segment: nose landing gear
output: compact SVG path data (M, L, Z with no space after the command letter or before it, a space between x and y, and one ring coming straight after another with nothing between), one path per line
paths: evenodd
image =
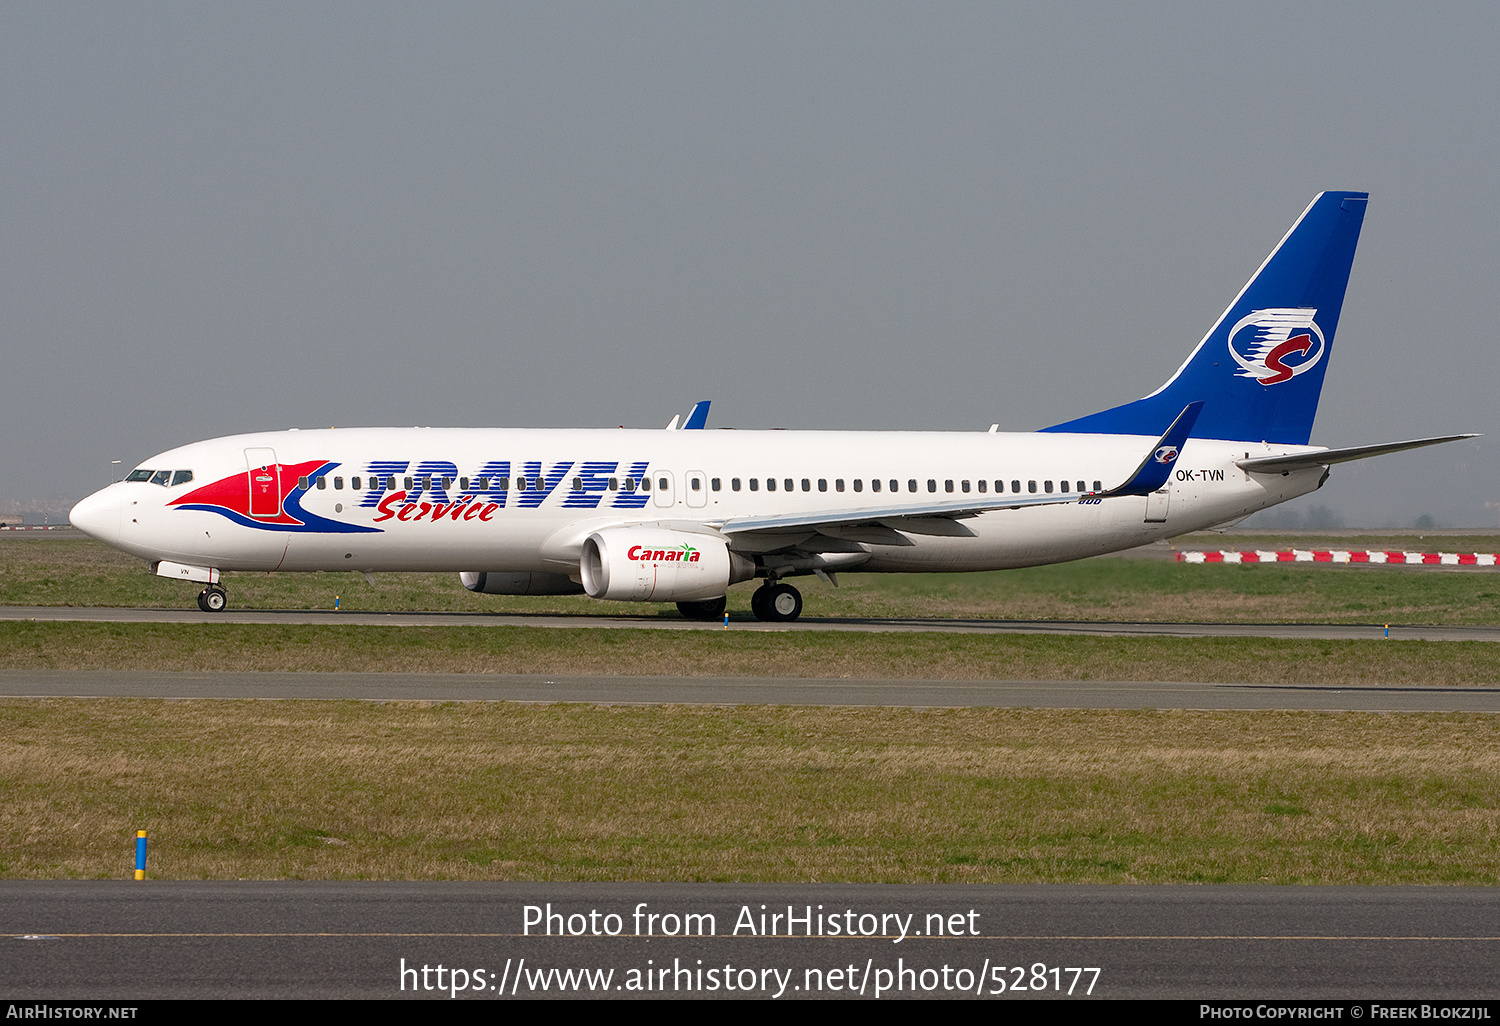
M217 585L212 585L201 592L197 599L198 607L205 612L221 612L227 607L227 595L223 588Z
M767 583L752 594L751 602L752 612L758 620L769 622L791 622L797 620L802 610L803 602L799 591L793 586L783 583L776 584Z

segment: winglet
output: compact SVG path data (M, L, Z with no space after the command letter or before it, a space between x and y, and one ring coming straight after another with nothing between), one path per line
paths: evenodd
M696 402L686 420L682 425L683 430L700 430L705 428L710 405L710 400Z
M1204 407L1203 401L1195 401L1185 407L1126 482L1112 489L1099 493L1097 497L1110 497L1126 495L1146 495L1162 487L1168 480L1182 448Z
M666 426L665 430L671 431L678 430L680 414L674 414L674 415L670 422Z

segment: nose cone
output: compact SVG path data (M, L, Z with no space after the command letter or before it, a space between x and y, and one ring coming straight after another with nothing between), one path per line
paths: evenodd
M87 497L74 506L69 515L70 523L90 536L113 546L118 544L120 533L121 505L116 487L112 485Z

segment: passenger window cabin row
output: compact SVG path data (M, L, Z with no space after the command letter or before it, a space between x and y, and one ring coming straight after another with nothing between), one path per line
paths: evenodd
M490 478L472 478L473 492L549 490L543 477ZM354 476L348 479L350 490L388 491L397 489L395 476ZM437 488L446 491L453 487L454 479L450 477L404 476L400 487L409 491L419 486L423 492ZM639 490L649 492L652 488L651 478L607 478L607 490L631 492ZM345 480L341 475L332 478L320 477L313 481L304 476L299 478L299 487L305 489L312 487L322 490L331 486L334 490L344 490ZM460 493L470 493L471 478L461 476L457 481ZM582 477L573 477L572 489L578 491L585 490ZM659 487L664 490L670 487L667 478L660 478Z
M1102 482L1094 479L1091 490L1083 479L1035 480L1011 480L995 479L964 480L944 479L941 484L943 493L988 494L992 482L994 493L1041 494L1102 491ZM547 490L546 481L540 477L473 478L473 492ZM351 476L349 483L351 490L363 490L382 491L396 489L395 476ZM608 477L604 491L652 491L652 478ZM444 492L453 487L452 477L406 476L401 481L408 492L419 484L423 492L434 489L434 480ZM763 482L765 492L797 492L799 479L767 477ZM902 483L899 479L869 479L868 486L870 493L900 492ZM299 487L306 489L313 485L320 490L329 488L330 478L321 475L312 483L306 476L299 478ZM923 490L919 479L906 479L905 490L910 494ZM730 491L738 492L744 489L747 480L735 477L729 480ZM856 478L849 482L855 494L866 490L866 479ZM461 493L470 493L471 478L461 477L456 480ZM748 491L755 492L762 490L762 478L748 478ZM837 478L832 481L833 492L846 492L846 479ZM573 491L585 491L585 480L576 475L571 482ZM830 482L825 477L816 480L816 491L828 493ZM939 479L926 479L926 493L938 493ZM811 492L815 486L812 478L801 478L800 491ZM710 491L722 491L722 478L710 478ZM344 477L331 478L333 490L344 490ZM660 490L670 489L670 481L662 476L656 484ZM146 480L135 475L151 472L138 470L127 480ZM697 491L700 480L693 476L690 486Z
M992 482L982 479L977 481L944 479L941 486L944 493L987 493ZM1073 481L1064 478L1056 482L1050 480L1026 480L1025 488L1026 493L1038 493L1039 489L1045 494L1074 492ZM879 493L885 487L892 493L900 492L902 483L899 479L871 479L868 483L869 491ZM918 479L906 479L905 490L909 493L917 493L923 489ZM781 491L797 491L797 479L781 478ZM939 480L926 478L925 489L929 494L939 492ZM1020 494L1023 490L1023 481L1013 478L1009 483L1009 492ZM765 491L778 491L778 479L767 477L764 481ZM1007 492L1005 479L994 479L993 490L998 494ZM852 479L852 492L859 493L865 490L866 482L862 479ZM761 489L762 483L759 478L748 478L748 491L755 492ZM800 482L800 490L807 493L813 490L813 479L803 478ZM816 479L817 492L829 491L829 479ZM833 479L834 492L845 492L846 479ZM730 478L730 490L738 492L742 489L742 478ZM1076 491L1083 493L1090 491L1085 480L1078 479L1076 483ZM721 479L713 478L710 485L713 491L721 491ZM1092 491L1102 491L1102 481L1094 480Z
M1026 480L1002 480L943 479L941 489L944 493L987 494L992 484L995 494L1046 494L1090 491L1084 479ZM734 478L729 478L729 491L739 492L747 486L750 492L798 491L811 492L814 488L813 478ZM544 477L473 478L473 492L548 490ZM147 482L166 487L192 482L192 470L154 470L142 468L133 471L124 479L128 482ZM355 475L347 479L351 490L391 491L396 489L395 475ZM854 493L888 491L895 494L902 490L900 479L855 479L848 483ZM603 491L652 491L651 477L607 477ZM403 476L401 485L410 492L419 482L422 492L433 490L435 481L444 492L454 487L453 477ZM345 478L320 476L313 481L306 476L299 477L300 488L345 489ZM918 493L923 489L920 479L906 479L905 492ZM925 492L938 493L939 479L925 479ZM460 493L470 493L471 478L457 478ZM846 479L838 478L832 480L833 492L846 492ZM575 475L571 482L573 491L585 491L584 478ZM816 491L829 492L830 482L825 477L816 479ZM722 491L722 478L710 478L710 491ZM669 479L663 476L655 483L660 490L670 489ZM690 479L693 490L700 488L700 479L695 476ZM1100 480L1093 480L1092 492L1102 491ZM587 490L599 490L597 485Z

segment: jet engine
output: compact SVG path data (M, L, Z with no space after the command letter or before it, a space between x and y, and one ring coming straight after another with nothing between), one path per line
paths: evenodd
M473 592L500 595L550 595L577 594L583 591L583 586L564 575L542 572L461 572L460 577L464 587Z
M643 526L610 528L593 533L584 542L580 567L584 590L593 598L632 601L686 602L720 598L731 584L754 578L756 566L750 559L730 551L722 536Z

